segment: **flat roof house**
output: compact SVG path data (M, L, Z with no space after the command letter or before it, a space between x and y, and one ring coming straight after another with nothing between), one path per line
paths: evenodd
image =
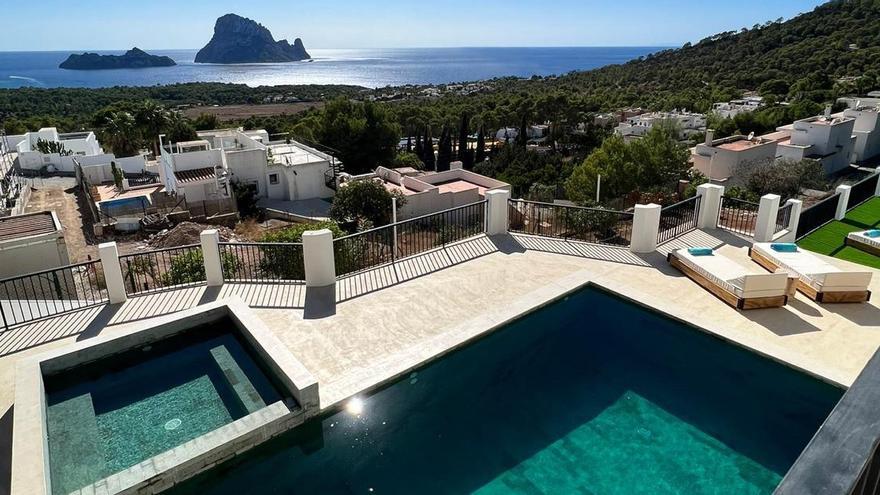
M70 263L62 227L55 213L50 211L41 212L0 218L0 278L7 278L40 271L67 265Z
M460 162L453 162L453 169L441 172L421 172L411 168L391 169L380 167L372 174L351 177L351 180L379 180L389 191L401 193L406 199L406 203L398 209L398 218L402 220L429 214L477 202L485 198L486 192L493 190L510 190L509 184L461 168ZM345 181L340 185L345 188Z
M670 112L653 112L629 117L614 129L615 134L620 136L628 141L641 138L648 134L655 124L666 121L675 122L680 128L680 139L684 139L696 133L705 132L707 124L707 118L704 114L676 111Z
M737 169L746 164L775 159L777 144L775 140L759 137L750 139L745 136L739 135L713 140L713 133L710 129L706 135L706 141L693 148L691 156L693 167L714 181L725 181L736 175Z
M55 127L50 127L16 136L7 136L6 140L17 153L17 163L20 168L26 170L40 170L45 169L49 171L74 172L74 159L82 165L109 163L116 156L104 152L94 133L90 131L67 133L59 133ZM58 148L55 153L42 153L38 147L40 142L47 142Z
M844 118L850 118L855 119L853 133L856 139L853 154L853 163L861 163L871 159L880 155L880 103L873 105L865 105L854 108L847 109L840 115Z
M845 169L851 164L856 142L856 138L853 133L856 119L851 117L832 117L826 110L826 115L799 120L790 125L778 128L779 131L791 131L791 137L778 142L777 149L777 157L798 161L806 159L810 159L818 161L829 176Z

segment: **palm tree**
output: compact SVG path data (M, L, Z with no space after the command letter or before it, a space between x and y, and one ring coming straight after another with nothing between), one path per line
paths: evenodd
M136 124L142 135L145 139L149 141L151 149L155 157L159 155L159 143L158 136L166 130L171 125L171 119L168 111L163 107L150 100L146 100L137 109L134 116Z
M102 132L102 140L108 144L116 155L121 157L132 156L137 153L139 138L134 117L130 113L122 111L118 111L107 115Z

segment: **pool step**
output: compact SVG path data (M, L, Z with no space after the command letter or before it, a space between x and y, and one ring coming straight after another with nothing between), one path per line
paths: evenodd
M219 346L211 349L210 353L221 370L227 381L234 390L236 395L249 414L266 407L266 405L261 396L225 346Z
M94 480L101 479L108 475L104 455L103 443L99 434L91 394L84 394L50 406L54 413L47 415L47 432L56 447L49 463L53 494L66 494L91 484Z

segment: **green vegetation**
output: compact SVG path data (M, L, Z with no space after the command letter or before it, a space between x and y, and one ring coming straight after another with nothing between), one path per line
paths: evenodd
M388 191L383 185L370 180L359 180L344 184L337 192L333 200L330 211L330 217L338 223L347 224L356 223L361 230L375 226L381 226L391 223L392 217L392 199L396 197L398 209L404 205L406 200L401 193Z
M874 198L850 211L842 221L833 221L805 237L798 242L799 246L805 249L844 260L875 268L880 269L880 258L855 248L843 245L847 235L852 232L868 230L880 226L880 198Z
M828 188L829 184L822 166L818 162L811 160L796 161L788 159L772 161L768 160L748 164L735 173L743 178L746 187L757 199L766 194L779 194L783 199L794 198L805 188L823 190Z
M627 143L620 136L613 136L605 140L602 145L588 156L584 163L574 169L565 186L569 199L584 204L595 201L598 178L601 177L600 195L605 198L616 198L625 196L635 191L648 193L673 190L677 181L686 177L690 168L688 150L676 142L678 131L673 125L655 125L644 138Z
M314 230L329 229L333 234L333 238L340 237L345 233L333 222L313 222L315 223L299 224L277 231L263 235L262 242L273 243L285 243L285 245L260 247L261 254L259 264L260 269L265 273L273 275L282 280L304 280L305 276L304 260L301 248L294 247L289 243L301 243L303 232Z
M265 234L262 238L260 242L281 243L297 243L301 242L303 233L307 231L327 229L332 232L334 238L346 235L335 222L329 221L324 222L317 222L297 224L283 229Z

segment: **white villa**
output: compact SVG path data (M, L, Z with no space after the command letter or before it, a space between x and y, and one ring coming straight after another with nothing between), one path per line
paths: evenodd
M777 142L770 138L759 137L750 139L746 136L738 135L720 139L713 139L714 131L708 130L706 134L706 140L692 149L691 159L693 167L712 180L718 182L726 181L733 176L738 168L750 162L757 162L776 159Z
M109 162L115 157L111 154L105 154L94 133L89 131L70 133L59 133L55 127L50 127L20 135L6 136L6 141L11 150L17 151L17 160L21 169L28 170L40 170L45 168L50 171L73 172L74 168L73 160L75 159L84 165ZM40 141L56 144L69 154L55 153L45 154L40 152L37 147Z
M853 153L855 149L856 139L853 133L856 119L851 117L832 117L827 110L825 115L799 120L790 125L781 127L776 130L791 133L789 138L779 141L777 147L777 157L795 160L812 159L820 162L826 173L830 175L846 169L853 162Z
M861 163L876 157L880 154L880 102L874 105L863 105L858 107L845 110L841 115L844 119L855 119L853 134L856 138L853 154L853 163Z
M675 110L671 112L657 112L645 113L640 115L629 117L614 129L615 134L621 136L627 141L644 137L653 127L657 123L667 121L671 121L677 123L680 128L680 138L685 139L694 134L705 132L707 125L707 117L703 114L687 112Z
M331 156L295 141L270 142L268 133L264 130L225 129L198 132L199 140L172 144L170 149L163 147L160 174L168 192L186 197L188 202L230 198L232 182L253 186L263 207L293 212L297 202L331 198L335 193L336 178L342 165Z
M720 102L713 104L712 112L723 118L733 118L740 114L752 112L760 108L763 104L763 98L759 96L748 96L741 99L737 99L726 102Z
M348 181L357 180L379 180L389 191L401 193L406 199L405 203L398 211L398 219L403 220L474 203L485 199L487 192L497 190L509 191L511 185L461 168L461 162L452 162L452 170L441 172L422 172L411 168L389 169L381 166L373 173L353 177L349 176ZM346 181L343 181L340 187L345 187Z

